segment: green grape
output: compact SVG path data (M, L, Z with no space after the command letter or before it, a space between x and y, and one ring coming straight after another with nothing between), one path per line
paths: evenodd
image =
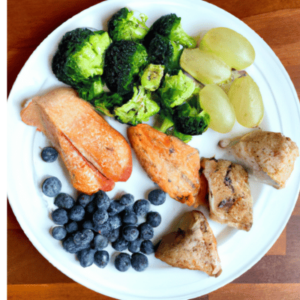
M228 28L218 27L210 30L205 34L199 45L200 49L216 55L232 68L237 70L241 70L248 67L254 62L255 56L255 51L253 47L249 41L243 36L235 31Z
M234 110L230 102L228 97L224 91L219 86L215 85L206 85L200 92L200 104L201 108L205 110L210 116L210 122L209 127L214 130L221 133L226 133L230 132L234 125L235 121L235 117Z
M192 76L199 81L204 84L217 84L225 82L231 77L231 70L229 66L225 63L218 57L216 55L205 52L197 48L192 49L184 49L180 59L180 64L183 69Z
M262 97L259 88L252 78L249 75L247 76L235 79L230 88L228 94L228 96L234 108L237 120L241 125L250 128L257 127L261 122L263 118L264 114L264 109Z

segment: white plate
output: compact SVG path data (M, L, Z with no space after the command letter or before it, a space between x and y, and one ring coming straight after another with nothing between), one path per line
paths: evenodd
M50 228L54 225L49 215L54 207L53 200L42 195L40 186L44 178L50 175L57 176L63 183L63 192L76 194L69 182L67 174L60 160L50 165L40 159L41 148L48 144L46 138L32 127L28 126L21 122L20 113L24 101L62 84L58 82L52 73L50 66L52 57L59 41L65 32L78 27L89 27L106 30L106 24L111 15L124 6L145 13L149 16L148 25L161 16L172 12L182 17L182 26L189 35L197 35L200 31L220 26L232 28L247 37L256 50L255 63L247 70L260 87L265 107L265 116L261 127L265 130L280 132L290 137L300 146L300 117L298 99L291 80L275 54L258 35L238 19L217 7L202 1L158 0L139 1L135 0L124 1L118 0L98 4L80 13L63 24L47 37L33 53L18 76L9 97L8 108L9 117L8 146L9 151L8 162L8 183L9 199L14 212L25 233L40 253L56 267L68 276L85 286L100 293L123 299L187 299L206 294L232 281L253 266L268 250L276 240L287 223L295 204L299 189L300 167L300 159L296 161L295 169L285 189L278 191L271 187L250 181L254 204L254 224L250 232L239 231L214 222L208 219L217 239L223 272L219 278L211 278L202 272L176 269L156 259L153 255L149 256L149 268L143 273L136 272L132 269L125 273L118 272L111 261L105 269L99 269L95 265L85 269L81 268L74 255L65 252L60 243L51 237ZM137 199L146 197L149 190L155 187L134 157L132 177L125 183L117 183L115 189L108 194L112 197L123 191L133 193ZM226 135L219 134L209 129L203 136L194 137L190 145L199 149L201 156L209 157L214 155L218 158L226 157L224 153L216 147L220 138L245 133L246 129L236 124L233 131ZM151 208L161 213L164 222L155 230L155 242L168 231L188 207L168 198L163 206ZM126 126L108 118L110 124L126 136ZM114 253L113 249L109 246L110 254ZM207 217L208 211L201 209Z

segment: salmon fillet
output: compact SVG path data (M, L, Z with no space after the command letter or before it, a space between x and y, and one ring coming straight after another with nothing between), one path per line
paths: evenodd
M214 235L204 215L199 211L192 211L184 214L177 226L177 231L172 232L163 237L161 242L156 250L155 257L163 261L172 266L185 269L198 270L206 272L210 276L218 277L222 272L220 260L217 250L217 243Z
M175 137L166 135L146 124L140 124L136 126L128 128L128 137L132 146L141 165L152 181L158 184L161 189L170 195L170 197L180 202L190 206L194 205L200 188L199 179L200 159L198 150L187 145Z

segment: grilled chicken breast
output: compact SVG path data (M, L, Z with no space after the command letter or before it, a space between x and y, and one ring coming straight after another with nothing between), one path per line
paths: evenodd
M253 202L248 181L248 173L242 166L226 160L207 159L203 158L201 161L201 166L203 169L203 173L208 180L209 192L209 198L210 218L215 221L226 224L229 226L248 231L251 229L253 221Z
M177 231L170 233L163 237L155 254L155 257L163 261L172 266L185 269L198 270L206 272L210 276L218 277L222 272L220 260L217 250L217 243L214 235L204 215L199 211L191 211L186 213L185 213L177 226Z
M229 139L221 140L218 145L222 148L226 148L230 153L234 155L238 162L245 166L248 171L257 180L270 185L278 189L284 188L286 182L292 173L296 159L299 155L299 151L297 145L289 137L284 137L281 133L277 133L258 130L255 130L243 136L231 140Z
M21 111L21 118L26 124L34 126L46 135L60 154L69 172L73 186L80 191L89 194L97 192L98 190L109 191L113 189L115 181L125 181L130 177L132 170L132 159L130 147L123 136L115 130L95 111L89 103L79 98L74 90L70 88L58 88L40 97L35 97L29 105Z
M170 195L170 197L180 202L190 206L195 204L200 188L199 180L200 158L197 150L187 145L175 137L169 136L157 130L146 124L138 124L140 125L128 128L128 137L133 148L140 163L152 181L158 184L161 189Z

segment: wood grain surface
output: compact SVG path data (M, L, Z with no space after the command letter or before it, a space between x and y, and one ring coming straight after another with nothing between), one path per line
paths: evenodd
M285 229L278 240L270 250L254 267L230 284L208 295L203 296L196 299L223 300L248 300L252 299L273 300L300 300L300 196L294 211ZM19 300L32 299L36 300L87 299L94 299L107 300L112 298L98 294L76 283L54 267L43 257L39 253L29 241L23 232L8 203L7 221L8 237L8 299ZM254 0L250 1L228 0L215 0L209 1L239 18L247 24L261 36L275 52L287 70L296 88L299 97L300 94L300 1L292 0ZM62 23L79 12L99 2L95 0L8 0L8 94L22 67L37 46L56 28Z

